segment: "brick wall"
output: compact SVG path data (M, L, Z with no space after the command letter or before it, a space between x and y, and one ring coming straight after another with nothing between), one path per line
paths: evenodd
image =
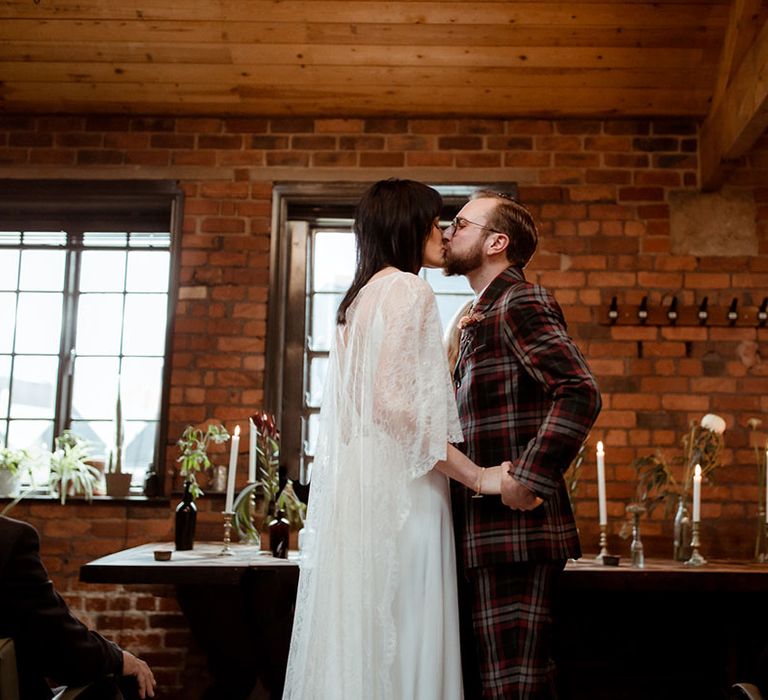
M698 131L693 122L658 120L620 121L333 119L203 119L83 116L47 117L0 117L0 178L178 178L186 194L181 279L174 340L169 436L176 436L185 424L215 417L228 422L242 419L262 404L272 183L284 180L368 180L400 175L430 182L514 180L541 223L542 245L528 275L553 290L562 305L572 331L600 380L605 408L592 434L578 492L578 518L586 552L595 551L597 542L594 443L601 438L606 444L611 549L628 556L628 543L617 538L625 506L634 489L631 459L659 448L673 455L689 422L707 412L720 413L728 423L723 467L715 486L705 485L702 508L704 551L709 557L751 557L755 527L756 475L746 422L754 415L768 421L768 365L761 358L768 331L751 328L641 328L600 325L599 318L613 295L623 304L637 304L646 293L654 303L675 292L683 303L695 303L708 294L712 305L739 296L743 304L759 302L768 292L768 141L765 137L730 177L729 184L755 195L760 255L752 257L671 256L668 193L696 186ZM105 587L83 586L76 581L79 563L124 546L172 535L169 506L36 505L22 505L15 512L42 527L45 555L53 574L76 608L103 631L141 649L154 649L167 692L195 693L178 689L192 665L182 657L188 638L171 591L138 587L118 588L104 596ZM648 556L669 556L672 523L660 512L642 526ZM210 503L202 504L204 529L215 521Z

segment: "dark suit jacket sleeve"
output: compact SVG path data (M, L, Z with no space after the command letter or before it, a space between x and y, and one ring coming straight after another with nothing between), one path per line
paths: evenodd
M505 308L502 330L506 342L528 375L538 383L549 400L549 407L544 416L535 439L531 440L510 471L512 475L537 495L545 499L551 496L562 481L562 475L576 455L600 411L601 399L597 384L578 348L568 334L562 312L554 298L540 286L520 285L511 292ZM534 417L537 406L533 397L531 406L521 405L517 407L518 415ZM519 397L523 403L526 397Z
M0 626L0 631L14 638L20 675L28 673L50 678L59 683L70 685L85 684L106 675L122 673L122 652L118 646L90 630L71 613L66 603L56 592L39 555L39 538L35 529L25 523L0 517L0 608L4 619Z

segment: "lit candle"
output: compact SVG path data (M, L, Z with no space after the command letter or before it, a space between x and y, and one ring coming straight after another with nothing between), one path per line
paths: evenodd
M693 480L693 522L700 522L701 490L701 485L702 479L701 472L701 468L699 464L696 464Z
M238 424L235 428L231 441L230 459L229 462L225 510L227 512L231 512L233 508L237 460L240 437L240 428Z
M607 525L607 513L606 494L605 475L604 452L603 441L597 442L597 475L598 489L599 511L599 525Z
M248 482L252 483L256 481L256 439L257 435L255 423L252 418L249 418L249 450L248 473Z

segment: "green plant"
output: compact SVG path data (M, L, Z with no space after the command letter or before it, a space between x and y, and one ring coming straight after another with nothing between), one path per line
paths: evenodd
M230 437L227 429L218 424L210 423L205 432L191 425L187 425L177 443L181 451L181 455L177 460L180 465L179 471L185 481L190 481L190 490L193 500L204 494L196 481L196 473L208 468L212 465L206 451L210 443L219 444L225 443Z
M17 449L2 447L0 450L0 470L4 470L9 472L14 476L24 477L25 475L31 477L32 471L31 467L34 459L29 450L25 449Z
M93 497L93 490L100 477L98 470L85 462L90 457L90 444L70 431L65 429L55 440L55 449L50 458L50 471L49 484L52 492L59 497L61 504L65 504L67 495L70 489L75 494L81 494L90 502Z
M670 513L675 502L680 497L686 499L691 489L694 468L696 464L700 464L702 476L712 483L714 471L720 466L720 458L723 446L723 434L726 426L722 418L713 414L706 414L698 425L692 420L689 430L681 441L683 449L682 455L674 457L671 465L661 451L635 459L632 464L638 476L635 500L644 506L649 516L659 504L664 504L666 514ZM681 479L675 479L675 471L682 468Z
M279 464L280 450L280 434L273 415L262 412L251 416L252 429L256 429L256 460L258 468L258 477L256 481L247 485L239 494L233 507L235 512L234 521L241 538L257 542L260 536L252 520L253 508L252 502L260 490L263 497L265 511L262 515L282 509L293 528L300 528L303 524L307 506L298 498L293 488L293 483L289 478L281 489Z

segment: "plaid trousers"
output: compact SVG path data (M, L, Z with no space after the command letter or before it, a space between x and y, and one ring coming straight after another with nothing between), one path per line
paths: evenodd
M559 579L565 565L565 560L540 562L526 562L468 569L459 574L460 607L462 630L462 660L466 700L493 699L516 700L552 700L557 698L554 664L551 657L553 629L552 605Z

